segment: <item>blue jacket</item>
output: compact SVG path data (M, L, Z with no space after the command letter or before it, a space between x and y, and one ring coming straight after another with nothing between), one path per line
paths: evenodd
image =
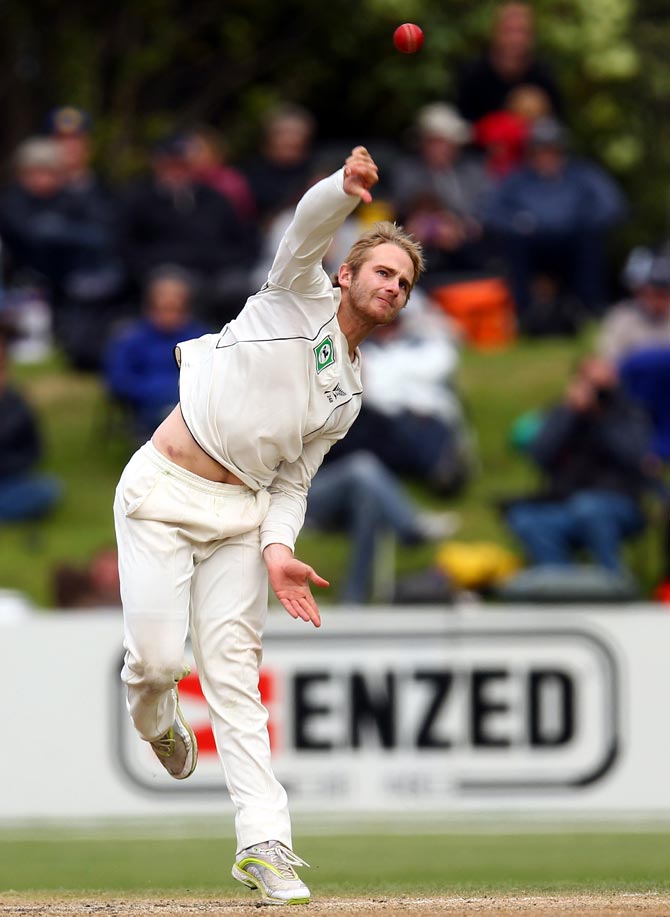
M584 229L603 230L622 219L626 209L625 201L618 187L605 171L593 163L573 159L568 161L562 172L554 177L544 177L526 165L505 177L494 190L486 206L484 220L486 225L499 232L531 236L536 233L562 234Z
M179 372L174 356L174 349L177 343L206 334L211 330L193 319L169 335L159 331L146 319L141 319L109 342L105 358L103 372L107 388L113 395L129 404L143 418L148 419L165 408L174 406L179 400L178 384Z

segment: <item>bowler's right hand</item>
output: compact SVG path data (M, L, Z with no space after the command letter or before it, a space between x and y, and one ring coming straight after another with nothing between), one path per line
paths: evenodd
M357 195L365 203L371 203L372 199L369 189L375 185L379 179L377 166L365 147L357 145L346 160L344 167L344 181L343 186L346 193L352 195Z

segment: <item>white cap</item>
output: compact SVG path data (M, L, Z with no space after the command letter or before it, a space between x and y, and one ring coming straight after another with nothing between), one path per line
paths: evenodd
M421 135L437 136L455 143L462 144L467 142L471 136L471 129L469 123L464 120L453 106L440 102L436 102L423 107L420 111L417 118L417 127Z

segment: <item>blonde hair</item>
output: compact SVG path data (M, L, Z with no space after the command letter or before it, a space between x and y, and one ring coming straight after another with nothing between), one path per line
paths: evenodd
M355 276L367 258L369 252L378 246L387 243L395 245L405 252L411 259L414 272L410 287L411 291L425 269L422 246L413 236L395 223L388 221L380 221L375 223L353 244L344 260ZM339 283L336 276L333 281L337 287Z

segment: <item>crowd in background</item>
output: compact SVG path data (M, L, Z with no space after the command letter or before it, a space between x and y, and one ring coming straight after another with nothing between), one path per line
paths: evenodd
M574 149L562 95L547 63L535 56L532 11L522 3L506 3L498 11L488 48L463 66L454 99L435 99L419 111L404 143L385 141L376 152L382 178L372 206L358 209L337 234L326 260L335 269L365 224L380 218L400 221L424 246L429 268L400 322L375 334L364 347L365 391L362 416L317 474L308 504L307 527L348 531L353 547L342 598L356 603L370 599L377 546L389 534L405 545L449 539L459 524L453 513L420 511L401 482L417 480L441 501L464 490L476 468L476 431L471 430L456 383L461 347L476 335L473 316L504 326L503 335L575 334L586 321L599 323L596 351L577 366L560 401L518 421L519 451L541 470L545 483L537 493L506 499L500 509L530 572L544 571L546 584L566 583L562 571L587 558L589 573L607 571L613 589L626 577L621 545L645 527L644 495L662 490L662 469L670 454L670 435L659 393L670 374L670 255L640 248L631 254L622 280L629 297L614 306L616 266L607 262L607 234L625 220L629 205L613 177L600 164L581 158ZM58 107L13 153L10 176L0 195L3 294L0 334L0 522L39 517L56 505L62 494L58 482L36 472L40 442L31 408L6 379L7 347L35 358L53 340L75 369L98 373L110 397L125 412L132 440L143 441L178 400L178 378L172 350L177 342L223 327L263 283L274 252L298 199L311 184L340 165L345 144L320 144L318 126L308 110L288 102L267 112L257 150L230 162L224 135L210 125L184 125L147 149L147 172L119 187L106 183L92 153L96 127L87 113L73 106Z

